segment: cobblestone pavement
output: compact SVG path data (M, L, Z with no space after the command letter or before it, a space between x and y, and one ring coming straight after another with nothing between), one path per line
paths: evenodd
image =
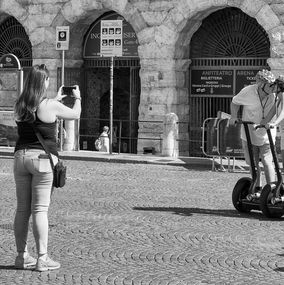
M62 266L59 270L41 273L31 270L14 270L15 247L13 233L13 220L15 205L14 187L11 158L1 158L0 173L1 182L0 211L0 284L76 284L157 285L226 284L283 284L284 274L284 218L277 220L267 220L258 212L241 215L234 210L231 201L231 195L234 183L246 173L213 172L202 169L190 169L183 166L82 161L66 161L68 168L68 184L62 189L56 189L50 210L50 230L49 253L54 259L60 261ZM29 237L30 251L35 256L35 246L31 232Z

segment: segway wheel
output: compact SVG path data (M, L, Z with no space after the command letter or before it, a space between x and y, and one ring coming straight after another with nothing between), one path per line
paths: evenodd
M248 177L244 177L244 178L239 179L234 188L232 194L232 202L235 208L240 212L247 213L251 211L252 210L244 205L243 206L242 200L245 199L249 192L249 189L252 183L252 179Z
M265 217L270 218L281 218L281 217L284 213L282 208L278 209L270 209L271 205L272 207L271 200L272 196L273 198L273 194L274 194L270 184L266 184L268 185L265 185L261 192L260 199L260 208L262 211ZM282 196L284 191L283 188L282 186L280 190L281 194Z

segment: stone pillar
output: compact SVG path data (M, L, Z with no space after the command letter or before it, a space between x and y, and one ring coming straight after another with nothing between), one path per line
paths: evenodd
M162 155L172 157L178 157L178 119L177 115L173 113L170 113L165 116L164 121L163 131L162 140Z

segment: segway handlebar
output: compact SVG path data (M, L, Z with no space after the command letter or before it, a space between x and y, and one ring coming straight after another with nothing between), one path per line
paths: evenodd
M275 127L276 126L269 125L269 128L268 128L268 124L257 124L251 121L246 121L241 119L237 119L239 120L236 120L235 124L239 124L254 125L254 129L265 128L265 129L271 129Z
M271 125L259 124L255 124L254 128L257 129L261 128L265 128L266 130L268 129L272 129L275 127Z
M241 119L237 119L235 122L235 126L237 124L245 124L247 125L252 124L256 124L254 122L250 121L246 121Z

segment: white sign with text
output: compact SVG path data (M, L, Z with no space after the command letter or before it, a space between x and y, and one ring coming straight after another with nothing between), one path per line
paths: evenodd
M122 26L122 20L102 20L101 23L101 27L100 52L100 56L110 57L117 56L122 56L122 33L123 35Z

